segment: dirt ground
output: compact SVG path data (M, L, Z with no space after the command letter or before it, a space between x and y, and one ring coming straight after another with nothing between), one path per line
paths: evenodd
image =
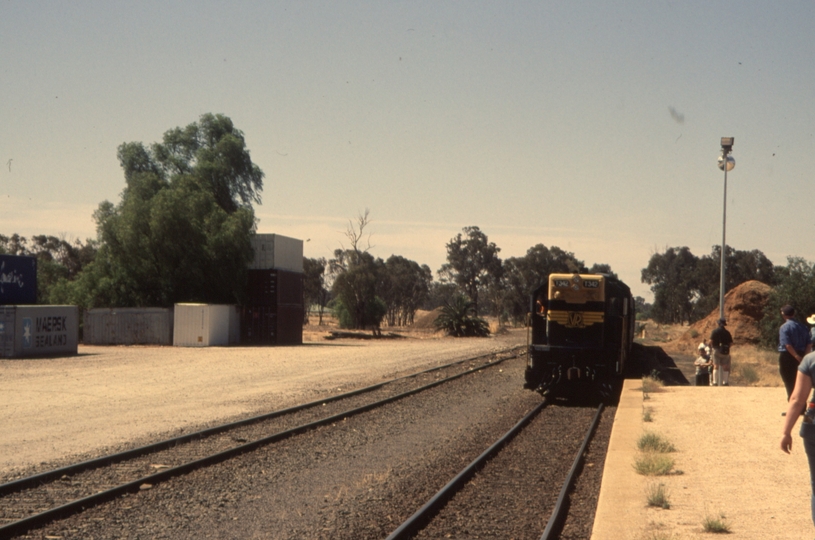
M99 453L224 422L231 418L264 412L373 384L396 375L525 343L525 331L517 330L488 338L460 339L439 337L431 332L408 334L412 337L375 340L351 339L327 341L325 328L309 328L303 346L277 347L212 347L208 348L80 346L78 356L41 359L0 359L0 475L44 462L56 462Z

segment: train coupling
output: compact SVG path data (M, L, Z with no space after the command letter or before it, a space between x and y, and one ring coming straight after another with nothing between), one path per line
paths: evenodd
M581 369L573 366L574 367L569 367L566 371L566 380L572 381L581 379Z

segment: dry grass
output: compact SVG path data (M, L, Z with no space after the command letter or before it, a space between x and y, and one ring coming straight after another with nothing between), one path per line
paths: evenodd
M731 355L731 385L761 387L779 387L783 386L778 370L778 352L765 350L754 346L739 346L733 348Z
M635 461L633 465L634 470L639 474L645 476L662 476L672 474L675 463L671 457L664 454L656 453L646 453L638 457Z
M638 450L645 452L669 453L677 451L676 450L675 446L661 435L651 432L645 432L637 442Z

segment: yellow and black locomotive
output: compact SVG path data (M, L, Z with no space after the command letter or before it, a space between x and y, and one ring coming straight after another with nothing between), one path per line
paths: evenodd
M574 273L570 274L551 274L547 282L531 294L530 333L527 367L525 373L525 387L546 394L580 395L595 390L606 396L611 390L613 382L621 376L631 353L634 329L634 302L629 287L615 277L607 274Z

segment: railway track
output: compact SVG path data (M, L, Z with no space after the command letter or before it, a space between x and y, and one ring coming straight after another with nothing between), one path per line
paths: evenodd
M418 510L388 536L386 540L402 540L410 538L437 538L455 536L459 534L490 537L538 537L542 540L551 540L559 537L568 510L569 496L583 463L587 448L600 420L603 409L602 403L593 415L582 438L576 446L574 460L563 478L553 469L541 466L545 461L542 455L547 451L545 443L547 436L540 433L543 423L535 421L548 404L544 401L530 412L459 473ZM532 527L528 524L518 527L517 517L501 505L508 486L523 499L520 504L526 506L525 513L538 514L531 520L540 522L539 534L532 534ZM548 483L547 495L538 497L534 488L522 487L533 476L537 478L537 483ZM516 437L526 439L513 448L508 447ZM564 435L560 432L554 431L548 437ZM522 482L517 480L518 475L527 476ZM503 529L501 523L511 525L508 529ZM523 529L523 536L518 536L518 528ZM546 472L553 472L551 477L546 477ZM535 449L530 456L529 448Z
M116 454L10 481L0 486L0 538L10 538L128 493L139 491L174 477L227 460L236 456L316 428L322 425L331 424L513 358L519 354L520 348L466 359L328 398L223 425Z

